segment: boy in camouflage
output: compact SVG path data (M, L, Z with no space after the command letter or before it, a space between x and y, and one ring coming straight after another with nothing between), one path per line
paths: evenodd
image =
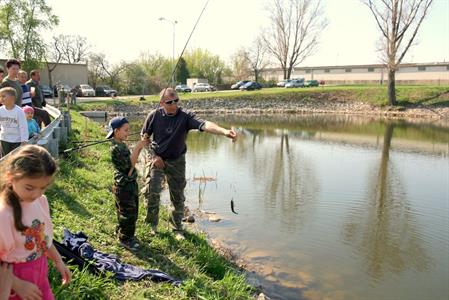
M114 180L113 193L115 194L118 223L116 230L121 245L127 249L134 251L138 249L139 245L135 238L135 231L138 214L138 198L137 173L134 167L138 159L139 154L142 149L148 145L148 139L143 139L137 143L132 153L124 142L128 138L129 132L129 124L127 119L123 117L113 117L109 124L110 131L106 137L108 139L112 138L111 153L112 162L114 167Z

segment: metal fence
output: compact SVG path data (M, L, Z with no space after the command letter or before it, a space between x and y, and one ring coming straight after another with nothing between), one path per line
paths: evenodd
M54 158L59 158L59 148L64 146L67 142L68 136L71 130L71 118L69 112L62 112L56 108L48 104L44 109L47 111L54 120L50 124L44 128L36 138L29 139L28 144L36 144L45 148L49 151ZM0 161L6 158L10 154L15 152L18 148L9 154L1 158L0 157Z

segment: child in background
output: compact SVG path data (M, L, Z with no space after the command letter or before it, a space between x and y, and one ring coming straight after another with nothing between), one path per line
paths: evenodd
M35 119L33 119L34 114L34 110L33 107L29 106L25 106L21 109L24 111L26 117L28 128L29 138L31 138L39 135L40 131L39 125L37 123Z
M53 226L51 221L48 201L43 193L53 181L53 178L57 168L55 161L44 148L33 145L26 145L14 153L0 165L1 174L0 183L0 261L12 264L14 275L11 294L9 299L40 299L47 300L54 299L49 283L47 257L51 259L62 276L62 283L66 285L71 279L71 274L52 242L53 238Z
M118 222L116 230L121 246L129 250L134 251L138 249L139 245L135 237L136 224L138 217L138 196L137 173L134 167L138 159L139 154L143 148L149 144L149 139L143 139L137 143L131 154L128 147L124 142L128 137L129 133L129 124L127 119L123 117L113 117L109 124L110 130L106 138L111 139L112 137L111 154L112 161L114 168L114 183L113 190L116 200L116 207Z
M7 87L0 89L0 97L4 105L0 107L0 140L2 148L2 154L4 156L19 146L26 144L29 138L28 131L28 127L25 115L21 108L15 104L16 96L16 91L10 87Z

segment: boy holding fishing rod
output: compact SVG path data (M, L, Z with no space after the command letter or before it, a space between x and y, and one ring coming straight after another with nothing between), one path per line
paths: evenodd
M129 135L129 124L127 119L123 117L113 117L109 124L110 131L105 139L111 139L111 156L114 169L114 183L113 190L116 200L115 200L118 222L116 232L120 241L120 245L131 251L136 251L140 247L135 237L135 231L138 214L138 196L137 173L135 169L139 154L143 148L148 146L149 140L145 138L138 142L131 153L125 142Z

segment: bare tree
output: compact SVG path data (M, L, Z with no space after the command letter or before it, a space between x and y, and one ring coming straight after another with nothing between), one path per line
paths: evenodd
M102 53L93 53L89 55L88 66L88 78L89 84L95 88L97 86L97 82L103 79L107 76L106 75L102 66L105 62L105 55Z
M62 61L67 63L74 64L82 62L87 61L89 53L89 46L86 38L78 35L61 35L54 37L55 47L57 43L58 52L60 52L62 57Z
M396 105L395 74L403 58L413 43L419 29L428 12L433 0L360 0L369 7L382 34L382 48L384 55L383 60L387 67L388 71L388 100L390 105Z
M267 7L270 14L271 26L263 36L265 44L269 53L273 55L280 63L284 73L284 78L290 79L293 68L302 62L315 52L320 34L327 25L327 21L323 15L321 4L321 0L274 0L271 6Z
M249 66L249 62L247 58L247 53L246 49L242 48L239 48L231 57L231 62L233 75L234 79L238 81L241 80L245 80L249 77L251 72Z
M260 72L269 64L267 57L267 49L264 45L262 37L259 37L253 42L253 46L246 51L246 58L254 74L255 81L258 82Z
M111 66L103 53L92 53L89 58L89 63L88 67L89 75L89 83L95 88L97 85L98 81L108 82L110 86L115 86L118 80L120 75L128 66L128 64L124 62L120 63L121 64Z
M52 42L50 46L47 46L47 50L45 58L45 62L47 69L49 81L49 86L52 87L53 85L52 77L52 73L62 58L62 52L59 41L58 37L53 36L53 38ZM51 66L50 64L51 61Z
M87 42L87 39L78 35L63 35L61 34L57 36L53 36L51 44L47 46L46 56L45 59L49 80L50 87L52 84L52 73L57 66L59 62L72 63L72 64L87 61L89 52L89 46Z

